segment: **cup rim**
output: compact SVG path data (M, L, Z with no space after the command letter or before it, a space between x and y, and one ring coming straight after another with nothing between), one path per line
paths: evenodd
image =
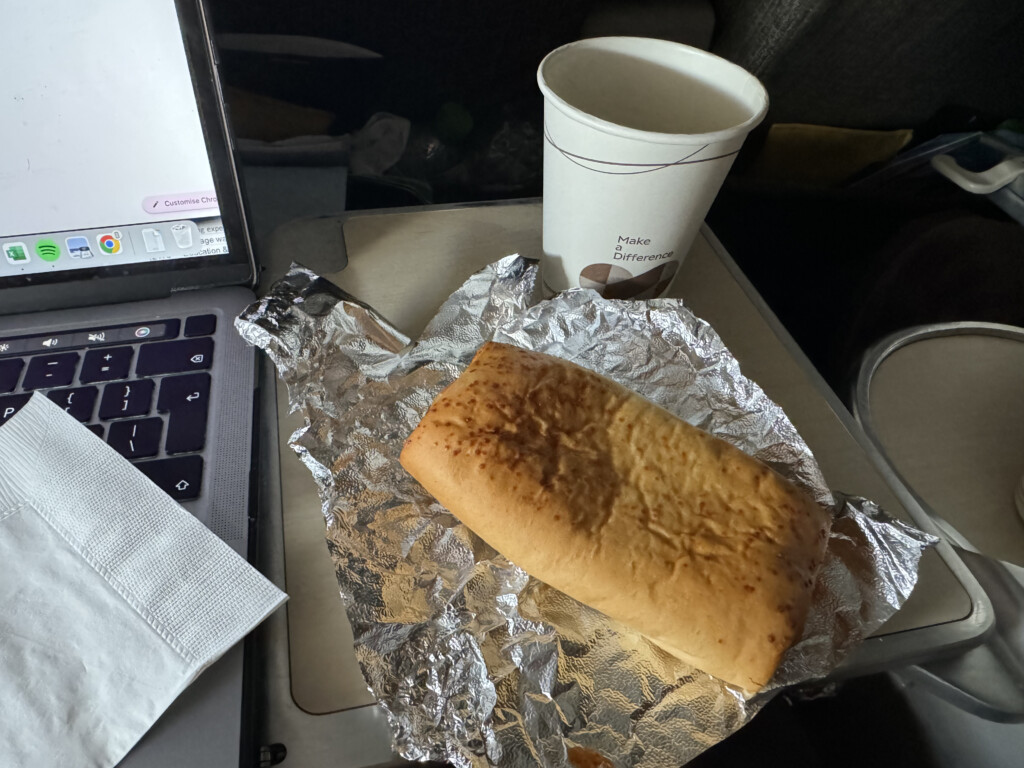
M669 40L628 36L607 36L577 40L558 47L548 53L538 65L537 74L538 85L546 100L569 118L603 132L614 136L664 144L708 144L728 141L747 134L763 120L768 111L769 101L767 90L757 77L735 63L702 49ZM756 86L761 98L751 117L741 123L720 130L701 133L666 133L633 128L585 113L572 105L552 90L545 80L544 68L553 58L572 48L600 48L608 44L639 43L685 51L687 54L713 61L717 65L734 71Z

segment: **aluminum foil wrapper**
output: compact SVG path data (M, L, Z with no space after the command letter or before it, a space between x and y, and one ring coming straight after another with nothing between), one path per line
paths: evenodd
M319 485L328 544L365 679L390 718L396 751L406 759L446 761L463 768L579 765L595 752L616 767L676 768L740 728L781 688L825 677L849 652L901 607L916 583L918 562L931 537L890 518L868 500L833 496L810 451L780 408L740 372L740 366L710 326L692 314L680 300L608 301L587 290L572 290L533 304L537 264L512 255L475 274L445 302L418 340L409 340L372 309L298 265L235 323L243 337L269 353L306 423L289 441ZM484 341L494 339L562 357L604 374L774 467L834 510L834 525L803 637L786 655L770 685L752 698L668 655L637 634L529 576L474 535L421 488L398 464L401 446L437 394L458 376Z

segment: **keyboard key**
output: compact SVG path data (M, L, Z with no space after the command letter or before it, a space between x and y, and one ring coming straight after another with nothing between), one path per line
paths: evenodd
M25 390L34 389L66 386L72 383L80 356L76 353L72 352L53 355L43 355L30 358L22 386Z
M161 412L169 413L165 449L168 454L184 453L201 450L205 444L210 383L210 374L200 373L165 377L161 382L157 408Z
M213 349L213 340L207 336L198 338L146 344L140 347L136 371L138 375L143 376L204 370L210 368Z
M160 440L163 428L162 420L158 417L124 420L111 423L108 430L107 443L122 455L129 459L142 458L154 456L159 452Z
M19 395L0 396L0 426L11 417L22 407L28 402L31 396L30 394L17 394Z
M176 500L181 501L198 497L202 487L203 457L196 455L189 455L136 463L135 466L159 487Z
M8 339L0 338L0 356L10 356L24 353L27 348L26 340L23 338Z
M207 424L207 414L205 410L194 412L186 410L172 412L168 418L167 436L165 446L166 453L175 454L199 451L204 447Z
M77 346L82 347L109 344L119 340L114 337L115 333L118 329L114 328L106 329L102 328L100 329L93 329L76 333L74 339Z
M74 341L74 334L70 333L56 333L58 334L42 335L28 337L23 339L24 348L26 352L47 351L53 352L65 348L72 348L75 346Z
M188 317L185 321L184 332L184 337L195 337L212 335L216 330L218 316L211 314Z
M18 381L21 371L24 366L24 361L20 359L11 359L7 360L0 360L0 393L7 393L13 391Z
M164 377L161 382L157 410L165 413L179 410L206 411L208 407L208 403L211 378L209 373L199 373Z
M85 427L101 438L101 440L104 436L104 426L100 424L90 424Z
M98 389L92 386L84 387L52 390L47 393L48 397L60 406L74 418L84 423L91 419L98 394Z
M160 339L169 339L177 337L180 329L180 320L171 320L139 324L116 329L115 338L120 341L150 341Z
M134 381L112 384L107 384L104 388L99 411L99 419L104 420L143 415L150 411L155 382L146 378Z
M87 351L85 355L79 377L81 384L128 378L130 367L134 351L131 347L112 347L107 349Z

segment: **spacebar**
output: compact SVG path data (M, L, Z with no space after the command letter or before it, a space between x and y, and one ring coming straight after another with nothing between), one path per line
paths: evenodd
M190 455L134 463L134 465L159 487L174 499L179 501L197 498L201 490L204 461L201 456Z

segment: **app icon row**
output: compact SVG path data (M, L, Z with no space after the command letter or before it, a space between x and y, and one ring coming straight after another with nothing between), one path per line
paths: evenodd
M55 262L65 254L72 259L81 260L91 259L98 255L118 256L124 253L127 241L121 230L116 229L95 235L95 244L85 235L73 235L63 238L64 249L56 238L42 238L36 241L31 249L25 242L6 242L1 246L7 263L14 265L23 265L32 261L33 256L44 262ZM157 254L167 251L164 229L155 227L145 227L140 231L144 253ZM186 223L176 223L168 227L172 244L179 250L193 247L193 227Z

